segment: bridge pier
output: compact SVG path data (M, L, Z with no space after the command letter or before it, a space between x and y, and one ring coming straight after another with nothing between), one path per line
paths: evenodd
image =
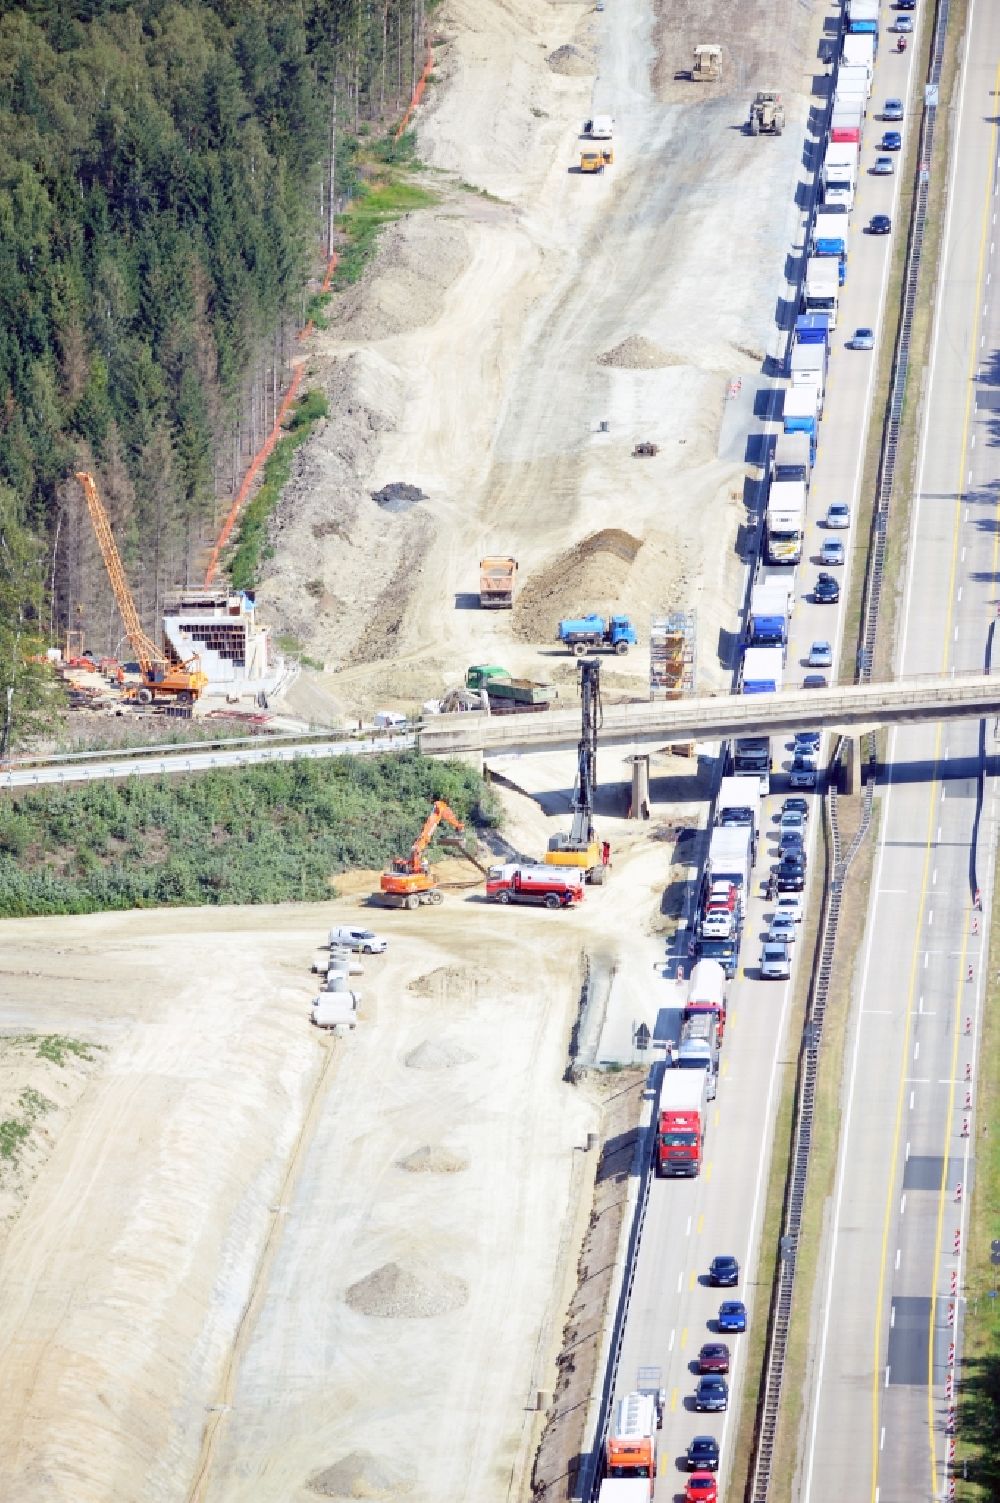
M852 735L844 735L839 762L839 774L838 781L839 791L846 796L856 795L860 789L860 738Z
M631 790L628 817L634 820L648 820L650 816L649 773L650 754L635 754L630 759L632 769Z

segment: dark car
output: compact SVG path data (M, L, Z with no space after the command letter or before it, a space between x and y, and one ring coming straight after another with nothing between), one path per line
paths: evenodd
M745 1304L740 1301L724 1301L720 1306L718 1321L719 1330L724 1332L735 1333L745 1332L747 1328L747 1314Z
M727 1374L730 1369L730 1353L729 1348L725 1343L717 1342L711 1342L703 1345L700 1350L698 1360L700 1374L716 1373Z
M812 755L818 752L821 741L821 732L817 730L803 730L795 732L794 741L794 751L796 755Z
M782 803L781 810L782 814L788 811L800 813L804 818L808 818L809 810L809 803L804 797L793 795L785 798Z
M866 228L868 233L875 235L887 235L891 233L892 226L890 216L885 214L877 214L872 216Z
M800 854L804 848L804 841L802 831L794 829L784 829L779 836L779 849L783 859L787 860L790 856Z
M700 1379L695 1392L694 1407L698 1412L722 1412L728 1408L728 1385L723 1377L711 1374Z
M901 150L901 133L898 131L884 131L878 148L883 151L897 151Z
M695 1435L688 1447L686 1453L686 1465L688 1470L703 1470L714 1471L718 1469L719 1463L719 1446L717 1441L713 1436L705 1435Z
M794 758L790 767L788 775L789 786L793 788L815 788L817 779L817 768L815 760L810 757L797 754Z
M818 576L814 586L813 595L814 601L818 603L838 603L840 595L840 585L836 578L822 571Z
M800 892L804 890L805 884L805 865L798 860L783 861L776 867L774 872L778 892Z
M817 673L806 674L803 680L803 689L822 689L828 687L828 680L825 675Z
M718 1255L713 1258L709 1268L709 1280L711 1285L719 1287L731 1287L737 1285L739 1280L739 1265L737 1259L731 1255Z

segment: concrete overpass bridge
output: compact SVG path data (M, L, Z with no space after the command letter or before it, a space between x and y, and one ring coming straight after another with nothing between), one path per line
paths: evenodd
M1000 674L915 677L887 682L749 696L724 695L604 706L599 745L665 745L673 742L722 740L745 735L793 733L797 730L819 728L854 736L884 726L992 716L1000 713ZM423 755L481 760L484 755L522 755L537 751L576 747L580 734L580 713L574 708L505 716L464 713L427 720L418 731L418 746Z

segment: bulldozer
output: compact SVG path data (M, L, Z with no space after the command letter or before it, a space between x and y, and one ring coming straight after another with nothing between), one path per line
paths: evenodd
M444 800L436 800L408 856L394 858L389 869L382 873L380 880L380 900L384 905L415 910L422 904L438 905L443 901L443 895L426 858L425 852L439 824L444 821L458 833L464 831L464 826ZM487 870L462 842L455 838L443 842L474 864L484 875Z
M722 82L722 47L716 44L699 44L694 49L691 76L692 81L701 82Z
M780 136L784 128L785 116L780 93L770 90L758 91L750 108L748 124L749 135L755 136L761 133L768 133Z

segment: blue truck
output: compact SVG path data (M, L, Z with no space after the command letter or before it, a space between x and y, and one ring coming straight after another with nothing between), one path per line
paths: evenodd
M820 344L825 345L829 342L830 326L830 321L828 313L803 313L796 317L794 336L794 344Z
M575 656L582 656L589 650L608 649L619 655L625 655L630 647L637 644L638 639L629 617L625 615L613 615L607 619L595 614L579 618L561 620L558 625L557 640L565 645Z
M815 215L811 239L811 254L818 258L836 258L838 270L838 282L841 287L846 283L847 259L847 215L836 211L829 211L821 208Z

